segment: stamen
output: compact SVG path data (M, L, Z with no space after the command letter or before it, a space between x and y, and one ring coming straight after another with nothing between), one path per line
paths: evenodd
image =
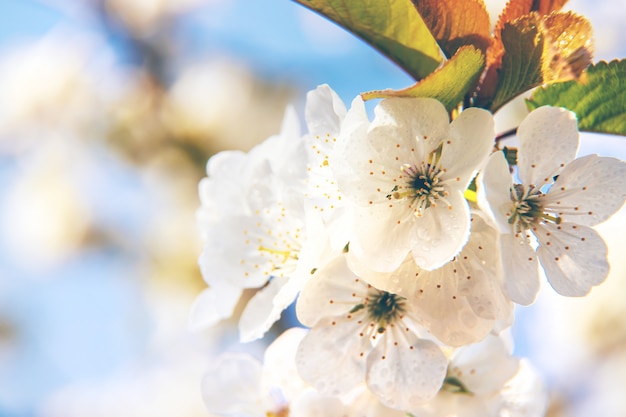
M558 225L562 221L561 217L547 213L548 209L544 207L542 199L544 195L538 187L531 186L526 187L522 184L515 184L510 190L510 196L513 203L512 211L508 218L508 223L512 224L516 233L521 233L533 227L538 223L542 221L550 222Z
M448 195L445 188L441 183L441 176L444 170L437 166L440 156L435 149L428 157L428 163L423 163L420 167L413 165L405 164L401 166L401 170L406 176L406 183L402 186L395 185L387 197L389 199L393 198L399 200L407 199L410 200L409 207L413 208L416 216L421 216L424 210L432 206L436 206L438 200Z
M369 301L366 305L369 318L378 325L377 330L378 333L383 333L387 325L394 323L402 314L404 311L404 307L405 299L395 294L384 291L374 290L369 297ZM357 305L353 310L357 308L360 309L362 305Z
M557 216L551 216L545 213L542 213L541 217L546 220L554 223L558 225L559 224L562 222L562 218Z
M291 251L281 250L269 248L263 246L259 246L258 249L261 252L266 252L271 254L274 255L282 256L283 258L283 263L287 261L290 258L296 260L298 260L298 254Z

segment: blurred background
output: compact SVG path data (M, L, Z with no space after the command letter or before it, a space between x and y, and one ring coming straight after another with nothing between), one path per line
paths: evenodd
M209 360L222 350L262 351L262 343L239 346L233 322L225 322L208 331L194 334L187 331L187 316L192 300L205 286L196 263L201 248L195 222L197 186L209 157L222 149L247 149L278 131L286 104L292 103L301 114L306 91L328 82L347 104L362 90L405 87L412 82L408 76L360 41L311 12L287 0L0 0L0 416L22 417L167 416L207 416L200 397L200 379ZM606 283L581 300L557 298L546 284L535 305L520 309L513 331L517 354L529 356L545 379L552 398L549 416L626 416L626 265L623 245L626 217L623 213L598 228L610 244L613 272ZM626 34L622 26L626 13L623 0L573 1L567 7L589 17L596 32L596 61L626 57ZM617 136L584 135L581 153L598 153L626 159L626 142ZM498 115L499 131L517 125L524 114L522 103L514 103ZM505 1L488 1L490 11L495 17Z

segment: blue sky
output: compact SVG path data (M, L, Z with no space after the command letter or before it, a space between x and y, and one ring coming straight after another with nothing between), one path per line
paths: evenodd
M183 54L200 57L209 54L215 54L231 56L250 66L256 73L269 79L278 79L294 82L309 90L322 83L328 83L335 88L345 101L349 101L360 92L373 89L398 88L408 85L411 81L405 73L362 42L311 12L289 0L275 0L253 1L229 0L206 6L187 19L176 32L185 39ZM29 0L0 0L0 48L11 44L13 40L25 37L39 37L60 23L68 24L90 31L89 24L73 15L64 13L45 4Z
M36 415L38 406L49 394L65 384L83 380L97 380L142 357L150 330L153 326L142 303L141 287L133 277L136 259L109 252L89 252L45 272L45 277L24 269L1 248L11 244L0 236L0 314L18 328L15 344L4 348L8 361L0 361L0 416L24 417ZM182 57L180 66L211 56L226 56L247 66L257 75L269 80L296 84L303 92L323 83L330 83L347 103L363 90L405 86L410 80L404 73L361 42L296 4L286 0L242 1L227 0L218 7L208 7L196 13L176 29L175 36L182 40L176 54ZM0 54L24 42L38 39L60 26L69 27L77 33L99 33L99 28L89 16L55 8L48 4L27 0L0 0ZM101 179L96 185L99 214L113 222L134 227L142 222L142 211L150 208L140 202L138 208L128 213L128 199L119 199L120 191L141 201L149 201L150 197L137 183L137 179L125 174L124 167L110 160L98 160L89 174ZM0 200L10 183L20 176L16 161L4 156L0 158ZM128 64L129 55L117 48L117 62ZM113 50L122 44L114 35L107 39Z

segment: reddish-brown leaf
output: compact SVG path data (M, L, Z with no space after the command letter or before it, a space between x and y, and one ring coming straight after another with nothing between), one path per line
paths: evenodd
M509 0L502 13L501 13L494 29L494 37L493 42L487 54L487 65L490 66L494 65L499 66L503 51L501 36L501 32L505 24L513 21L532 12L536 12L539 16L544 16L559 10L566 4L568 0Z
M504 49L501 66L497 74L497 82L494 95L479 97L484 100L481 104L489 107L494 112L510 100L522 93L540 85L577 79L591 62L592 52L591 25L585 18L570 12L566 13L553 12L548 16L543 16L536 12L532 12L506 24L501 32Z
M591 64L593 51L592 30L590 22L585 18L570 12L565 13L552 13L543 20L543 31L546 37L546 49L544 53L542 73L545 82L567 81L578 78L586 67Z
M453 56L460 47L466 45L472 45L485 53L491 41L489 16L484 4L483 0L464 0L461 8L457 0L412 0L416 8L447 57Z

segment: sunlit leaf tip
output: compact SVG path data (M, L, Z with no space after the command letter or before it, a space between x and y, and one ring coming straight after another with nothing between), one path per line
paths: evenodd
M467 45L460 48L454 56L441 67L424 79L410 87L400 90L382 90L363 93L361 97L365 100L377 98L406 97L427 97L434 98L442 102L448 111L454 109L463 101L465 96L472 92L484 67L485 59L483 52L475 47Z
M504 50L501 67L497 73L497 84L491 100L483 93L481 104L494 112L517 96L539 85L579 78L584 69L590 64L593 50L592 43L591 26L585 18L570 12L564 13L553 13L547 16L542 16L533 12L504 25L501 34Z

